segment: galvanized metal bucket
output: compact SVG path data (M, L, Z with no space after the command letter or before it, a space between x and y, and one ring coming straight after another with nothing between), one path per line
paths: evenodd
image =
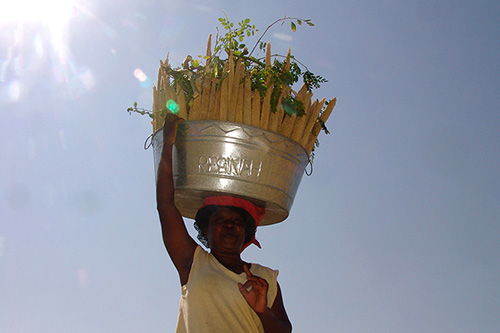
M205 120L207 121L184 121L180 123L173 151L173 171L176 206L184 217L194 218L205 197L215 195L228 195L244 198L266 209L266 214L260 225L266 225L281 222L288 217L296 193L308 161L308 156L304 149L295 142L274 132L243 124L224 121ZM163 146L163 132L160 130L155 133L152 141L156 174Z

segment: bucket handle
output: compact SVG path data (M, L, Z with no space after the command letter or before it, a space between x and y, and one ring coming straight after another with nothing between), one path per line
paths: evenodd
M306 166L304 170L304 172L307 176L311 176L313 172L313 165L311 160L309 156L308 160L308 164L307 162ZM308 165L310 165L310 172L308 173L306 168L307 168Z
M144 150L148 150L149 148L152 144L155 133L153 133L149 135L146 139L144 143Z

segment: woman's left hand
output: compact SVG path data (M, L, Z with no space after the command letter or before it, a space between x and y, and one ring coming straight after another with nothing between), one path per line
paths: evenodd
M247 277L247 281L244 284L238 283L239 289L245 299L251 308L257 313L262 313L266 311L267 307L267 294L269 286L266 280L258 276L253 275L245 264L244 269Z

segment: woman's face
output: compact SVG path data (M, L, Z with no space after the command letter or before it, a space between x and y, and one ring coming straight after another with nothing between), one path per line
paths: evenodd
M208 241L211 251L236 252L239 254L243 245L246 236L245 221L242 215L228 207L220 207L209 219L208 226L205 232L205 236Z

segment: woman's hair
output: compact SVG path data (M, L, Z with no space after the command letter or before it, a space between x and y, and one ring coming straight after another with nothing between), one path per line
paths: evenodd
M203 232L208 226L209 221L210 217L222 207L228 208L235 212L239 213L242 216L245 223L245 239L243 244L249 243L255 234L256 230L256 225L255 221L251 215L244 209L239 207L229 206L207 205L207 206L200 208L197 213L195 219L194 226L198 233L197 238L205 247L209 248L208 240L205 237Z

